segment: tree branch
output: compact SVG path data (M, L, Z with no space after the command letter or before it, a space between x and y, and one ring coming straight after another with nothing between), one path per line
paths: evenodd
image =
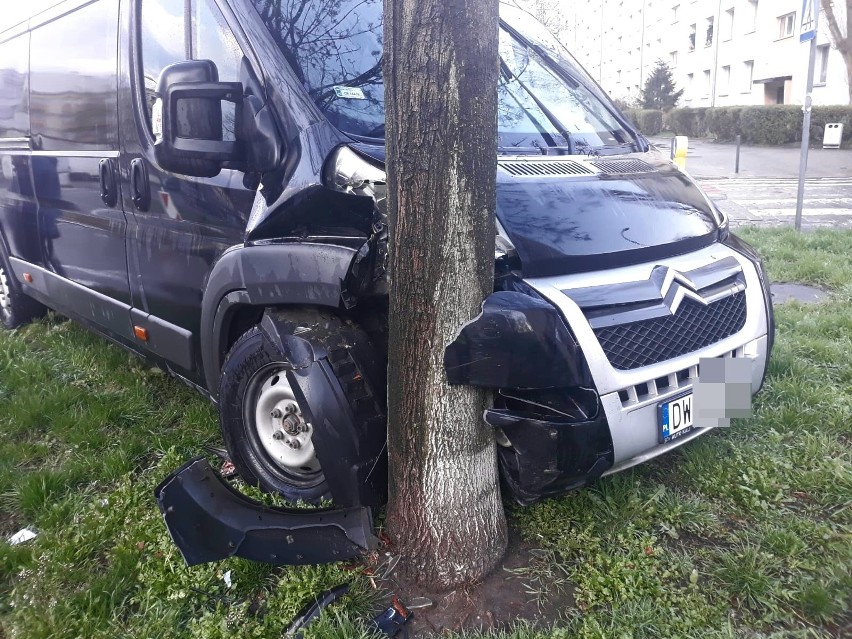
M821 4L828 22L829 29L836 48L843 53L847 54L852 53L852 22L852 0L846 0L847 33L845 37L842 32L836 16L832 0L821 0Z

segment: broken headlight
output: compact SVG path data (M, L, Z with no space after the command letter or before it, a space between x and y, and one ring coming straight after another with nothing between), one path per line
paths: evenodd
M384 216L386 215L386 197L387 191L386 174L383 168L370 161L347 146L340 146L332 153L327 161L323 175L325 186L339 192L371 197L374 201L379 212Z

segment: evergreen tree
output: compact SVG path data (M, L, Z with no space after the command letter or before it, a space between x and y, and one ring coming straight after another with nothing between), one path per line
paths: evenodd
M651 74L646 81L641 96L642 107L646 109L665 110L674 108L683 94L684 90L677 90L670 67L663 60L658 60Z

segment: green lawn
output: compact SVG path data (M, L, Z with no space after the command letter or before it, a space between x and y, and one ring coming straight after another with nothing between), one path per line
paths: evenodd
M535 636L628 638L709 637L839 637L849 632L852 572L852 232L821 232L800 236L788 230L748 230L741 233L762 251L774 280L809 282L831 289L833 297L817 306L788 305L778 309L778 339L766 387L757 399L755 417L714 432L664 458L573 494L509 513L516 529L540 550L535 563L516 577L529 584L532 598L550 582L573 590L577 609L565 610L552 631L535 631L520 624L509 636L519 639ZM376 602L369 585L356 573L339 566L281 569L235 560L187 569L169 538L152 497L153 486L168 472L208 444L218 444L218 427L211 407L190 390L71 323L50 319L0 337L0 639L52 637L279 637L305 599L323 588L354 579L354 593L309 631L309 636L367 636L362 620ZM38 529L35 541L13 547L3 541L23 525ZM233 587L225 586L223 572L231 571Z

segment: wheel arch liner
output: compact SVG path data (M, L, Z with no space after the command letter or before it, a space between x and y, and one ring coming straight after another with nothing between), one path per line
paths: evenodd
M515 291L498 291L488 296L483 303L481 314L462 328L457 337L445 350L444 365L449 383L492 388L533 388L537 389L589 385L588 375L580 349L566 324L555 307L545 300Z
M326 563L354 558L377 547L378 541L373 533L372 514L369 508L358 507L339 509L300 510L270 507L255 501L233 489L212 469L204 458L195 458L173 472L155 489L154 493L168 530L188 566L225 559L232 556L279 565L293 565Z
M275 243L234 247L222 255L213 268L207 282L202 302L201 333L201 350L206 384L213 398L218 398L218 382L224 358L221 348L228 331L228 307L238 304L262 307L277 305L303 305L339 308L346 286L345 282L357 253L355 249L340 246L310 243Z
M330 345L319 340L313 341L291 334L292 327L280 314L268 310L261 322L261 331L291 368L286 374L298 402L313 428L312 441L335 504L345 507L356 506L377 506L386 502L387 482L387 461L384 453L387 435L384 421L373 420L359 427L352 409L329 359ZM343 344L343 350L356 349L357 344Z

